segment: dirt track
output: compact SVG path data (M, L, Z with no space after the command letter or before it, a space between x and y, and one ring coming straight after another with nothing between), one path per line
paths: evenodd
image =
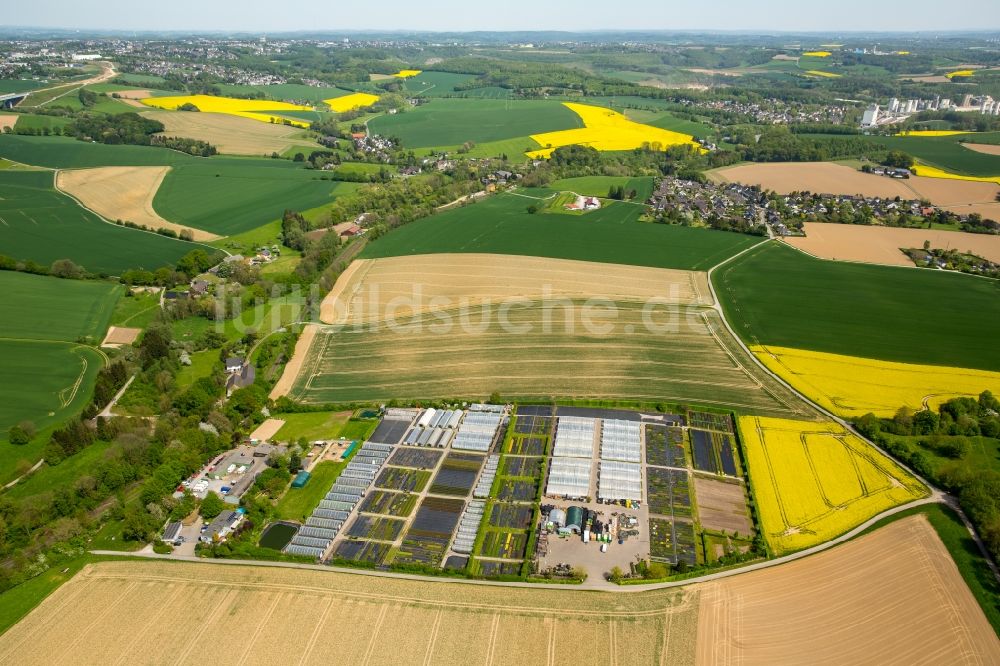
M557 259L488 254L436 254L368 260L355 260L321 304L321 320L326 323L382 320L388 317L403 317L437 309L522 298L561 297L606 298L614 300L645 300L655 298L678 304L708 305L712 303L705 273Z
M903 180L863 173L851 167L829 162L812 162L808 163L762 163L724 168L707 173L716 182L734 182L759 185L764 188L783 194L799 191L830 194L861 195L872 197L900 197L904 199L926 199L937 206L947 207L968 204L995 204L1000 188L997 184L935 178L913 177Z
M318 330L317 325L309 324L304 327L296 343L292 359L286 364L282 375L271 391L269 397L273 400L285 395L290 391L296 379L300 372L308 351Z
M698 631L698 664L736 663L745 664L803 663L816 664L1000 664L1000 642L948 553L925 517L914 515L847 544L789 564L697 586L701 600Z
M105 167L58 171L56 178L57 188L73 196L84 205L108 220L123 220L146 226L153 230L166 227L177 232L190 231L195 241L207 241L221 238L215 234L170 222L159 216L153 208L152 201L170 167L160 166L134 166L130 167Z
M219 113L208 113L152 110L138 101L135 105L147 109L140 115L162 123L165 127L164 136L179 136L204 141L216 146L221 153L240 155L270 155L275 152L281 153L294 145L314 146L318 149L319 145L310 140L292 138L302 133L302 129L283 125L264 123L252 119Z
M970 252L995 262L1000 262L1000 236L944 231L820 223L805 223L806 237L793 237L782 239L789 244L821 258L905 266L915 266L899 248L922 248L925 240L929 240L933 249L956 249Z

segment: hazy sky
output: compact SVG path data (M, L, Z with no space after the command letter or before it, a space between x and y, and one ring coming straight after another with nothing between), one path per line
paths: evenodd
M129 0L103 0L95 4L73 0L10 0L0 16L1 25L124 30L218 30L274 32L293 30L516 30L687 29L777 31L863 31L1000 29L1000 0L900 0L847 0L816 2L797 0L705 0L698 2L671 0L633 0L626 2L602 0L379 0L364 2L337 0L172 0L150 4Z

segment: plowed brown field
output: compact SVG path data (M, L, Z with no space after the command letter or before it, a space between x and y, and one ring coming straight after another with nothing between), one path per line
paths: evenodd
M165 166L133 166L129 167L104 167L58 171L56 179L56 187L74 197L84 205L106 219L128 221L154 229L165 228L178 232L190 230L195 241L207 241L220 238L215 234L167 221L153 209L152 201L169 168Z
M789 564L697 586L701 600L698 631L698 664L918 664L1000 664L1000 642L947 551L925 517L913 515L845 545Z
M972 253L995 262L1000 262L1000 236L947 231L849 225L807 222L804 226L806 237L789 237L784 239L788 244L821 258L907 266L915 266L899 248L922 248L925 241L929 241L934 249L954 249Z
M935 178L913 177L903 180L863 173L849 166L825 162L806 163L762 163L723 168L708 173L712 180L719 182L736 182L749 185L754 184L781 194L788 194L795 191L807 191L816 193L889 197L899 196L904 199L925 199L937 206L943 207L995 203L1000 186L990 183Z
M321 305L321 320L326 323L352 323L360 321L380 321L390 317L405 317L429 311L452 308L465 304L472 306L486 302L500 303L506 299L529 299L575 297L642 301L655 298L667 303L682 305L712 305L706 273L559 259L493 254L432 254L355 261L342 275Z

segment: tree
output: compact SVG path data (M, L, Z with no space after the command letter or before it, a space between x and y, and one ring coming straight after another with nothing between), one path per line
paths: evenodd
M527 207L527 212L532 215L537 213L538 211L538 206L534 204L532 204Z
M621 581L624 575L624 573L620 566L615 565L611 570L609 574L609 580L612 582L617 583Z
M53 262L50 269L50 273L55 276L66 279L79 279L85 275L85 270L68 259L61 259Z
M160 325L155 325L149 327L146 331L140 344L140 356L144 370L148 368L155 362L161 359L165 359L169 356L172 337L170 329L168 327Z
M10 430L7 431L7 438L10 443L19 446L23 446L32 440L31 439L21 426L11 426Z
M200 510L200 515L207 520L212 520L224 511L227 505L216 492L209 491L201 503Z

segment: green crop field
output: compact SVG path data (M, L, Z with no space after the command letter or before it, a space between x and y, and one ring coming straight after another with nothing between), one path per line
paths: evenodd
M16 93L21 92L27 92L46 85L40 81L16 79L0 79L0 94Z
M406 148L419 148L460 145L466 142L490 142L552 131L582 127L579 117L560 103L552 101L513 101L482 99L447 99L434 100L407 112L375 118L368 124L372 131L379 134L398 137Z
M0 424L0 439L5 439L9 427L25 419L31 419L40 429L60 421L79 410L89 398L94 379L104 360L103 353L76 341L86 338L95 344L102 340L121 290L117 285L106 282L75 281L11 272L0 272L0 289L4 295L4 311L0 323ZM0 478L7 478L19 458L37 459L40 447L33 444L16 448L4 443L0 445Z
M521 305L507 314L507 321L474 313L470 327L464 326L457 312L447 333L438 327L447 312L398 319L398 327L380 325L321 330L309 350L289 397L311 403L431 399L448 397L483 398L498 390L504 398L563 398L660 400L678 403L690 402L778 416L805 415L808 409L754 365L722 327L717 314L709 309L658 308L652 316L660 325L672 320L677 325L655 329L645 326L643 303L616 303L613 315L598 317L603 328L588 326L579 301L571 304L536 302Z
M306 210L332 202L339 183L324 179L321 172L299 168L286 160L246 160L226 158L201 160L174 167L164 180L153 201L154 209L166 219L222 235L236 234L250 230L280 217L285 209Z
M71 121L67 118L56 116L50 116L30 114L19 114L16 123L17 129L41 129L46 128L51 129L55 127L63 127Z
M148 166L177 165L200 159L185 154L157 147L124 145L108 145L84 142L68 137L47 137L8 135L0 135L0 157L27 164L51 168L79 168L109 166Z
M991 177L1000 176L1000 156L992 155L976 152L961 145L959 138L974 142L980 138L975 135L954 135L945 137L878 137L872 139L894 150L901 150L930 165L950 171L972 176ZM982 135L983 143L997 143L1000 133L987 133Z
M69 259L91 271L117 274L128 268L154 269L173 263L196 246L192 244L155 234L117 226L104 221L80 206L73 199L56 191L53 186L53 173L46 171L1 170L0 175L0 252L18 260L31 260L47 266L57 259Z
M404 90L409 94L427 97L436 97L446 95L465 95L477 91L456 91L454 87L475 78L473 75L431 71L424 71L420 75L403 80Z
M607 197L611 186L616 187L620 186L625 188L626 193L635 190L636 194L634 201L643 202L651 196L653 188L653 177L640 177L636 178L604 176L585 176L579 177L562 179L553 182L549 185L549 189L570 191L587 196Z
M769 243L721 268L712 277L730 323L746 342L790 347L894 361L1000 371L1000 281L937 271L818 260L778 243Z
M368 244L361 257L372 258L418 254L479 252L536 256L680 269L705 270L761 240L756 237L714 230L637 222L645 207L636 204L616 202L584 215L568 215L540 212L533 215L526 212L529 205L543 206L546 201L512 193L503 193L469 206L455 208L406 225ZM552 195L551 191L522 189L518 192L544 197Z

